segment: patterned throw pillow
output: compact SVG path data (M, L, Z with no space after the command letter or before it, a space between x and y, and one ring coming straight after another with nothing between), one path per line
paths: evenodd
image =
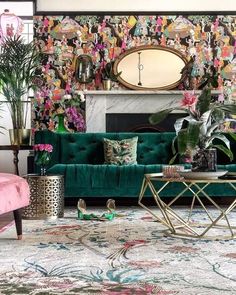
M116 140L112 140L105 138L104 139L104 150L105 164L124 165L128 165L137 164L137 145L138 137L132 137L134 138L120 140L120 141Z

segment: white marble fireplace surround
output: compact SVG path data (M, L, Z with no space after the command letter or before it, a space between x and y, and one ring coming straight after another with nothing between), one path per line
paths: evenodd
M105 91L99 90L97 91L84 91L86 99L86 118L87 132L106 132L106 114L111 113L118 113L122 114L133 113L152 113L165 107L166 107L174 101L175 101L175 104L179 104L179 102L183 97L183 91L174 90L162 91L147 91L125 90L115 90Z

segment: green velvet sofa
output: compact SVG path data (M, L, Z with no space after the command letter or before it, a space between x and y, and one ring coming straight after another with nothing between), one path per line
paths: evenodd
M109 197L138 197L142 182L143 177L145 173L153 173L162 171L162 166L168 164L172 154L171 150L172 140L175 134L171 132L155 133L56 133L46 130L36 132L35 137L35 143L49 143L53 145L54 149L48 170L48 174L57 174L64 175L65 183L65 197L94 197L98 196ZM137 165L123 165L121 166L104 164L103 138L118 140L134 137L138 135L137 158ZM231 171L236 171L236 166L235 162L231 163L223 156L219 154L219 168ZM175 196L179 188L182 184L177 185L173 183L163 192L163 196L169 197ZM211 193L216 196L228 195L227 196L233 195L233 190L226 190L222 184L220 187L216 187ZM236 152L236 146L234 142L234 149Z

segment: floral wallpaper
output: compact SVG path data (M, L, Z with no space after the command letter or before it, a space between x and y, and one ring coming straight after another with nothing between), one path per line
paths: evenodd
M103 70L106 64L113 61L122 53L128 49L143 45L160 45L174 48L183 53L189 60L193 57L194 61L190 74L193 86L212 66L218 74L218 80L219 88L227 99L236 99L236 15L94 15L64 16L34 16L35 35L39 47L45 54L41 73L42 84L33 101L33 124L36 129L42 129L47 128L53 131L57 126L57 113L64 114L66 119L66 125L69 130L82 132L86 130L84 117L85 109L84 99L80 92L85 88L89 90L102 89L102 80ZM76 79L75 66L77 57L82 54L88 54L92 57L94 75L91 83L81 83ZM123 87L114 81L114 88L118 89ZM180 84L178 89L184 89L186 85Z

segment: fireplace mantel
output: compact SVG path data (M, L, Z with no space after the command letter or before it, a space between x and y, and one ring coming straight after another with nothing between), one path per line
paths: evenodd
M105 91L100 90L96 91L83 91L86 98L86 120L87 132L106 132L106 114L111 113L119 113L123 114L126 113L134 114L139 113L143 114L148 113L152 113L166 107L173 106L179 103L183 96L183 91L174 90L162 91L150 91L120 90L115 90Z

